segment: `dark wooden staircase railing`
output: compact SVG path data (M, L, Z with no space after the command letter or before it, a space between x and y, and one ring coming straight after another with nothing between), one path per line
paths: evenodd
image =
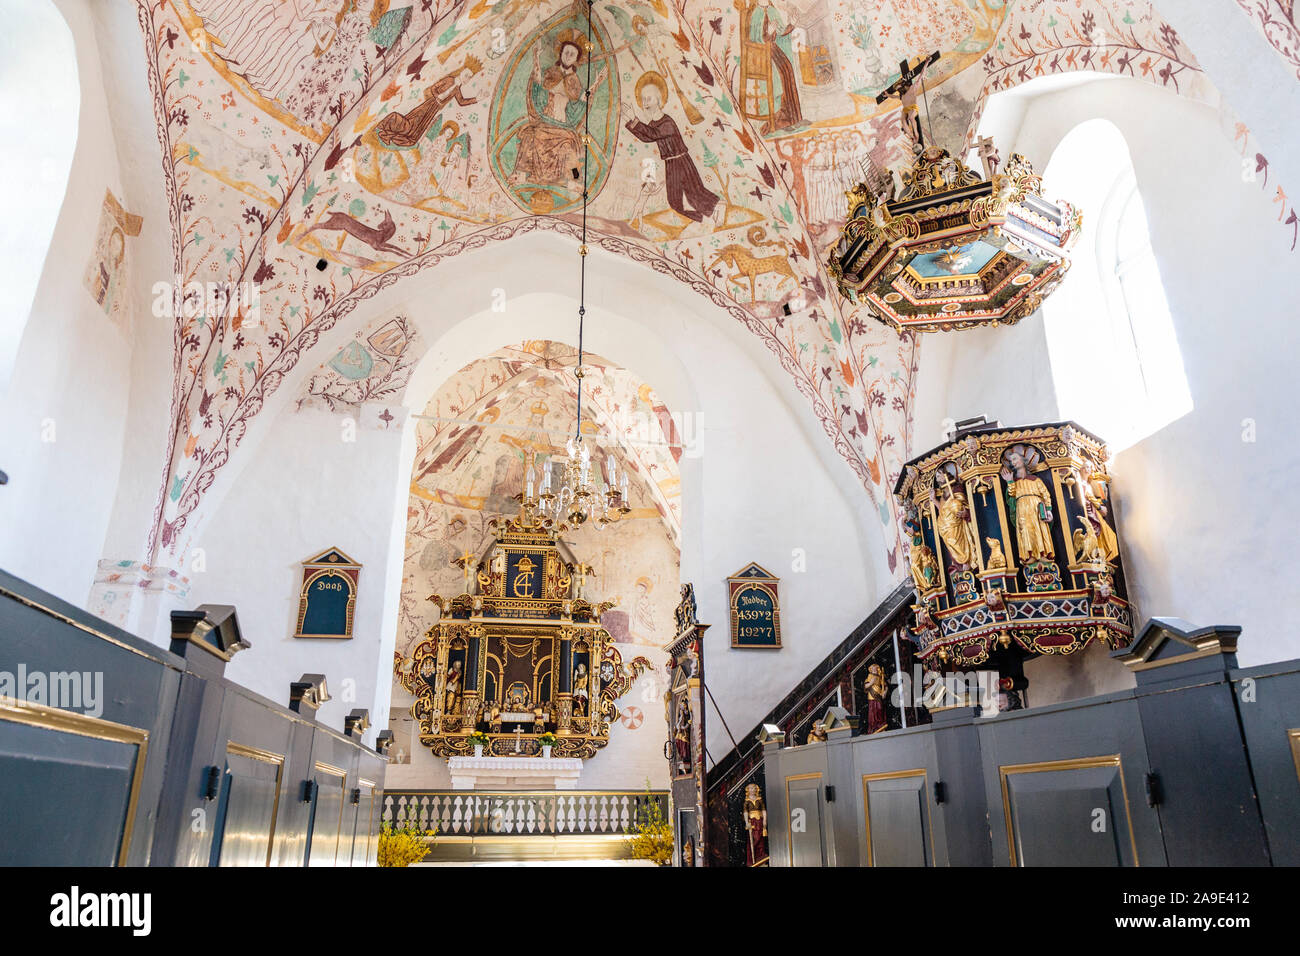
M823 716L828 706L839 705L854 715L866 712L864 683L867 666L876 661L891 676L896 670L911 671L913 646L906 638L908 613L915 593L909 580L899 584L836 648L791 689L779 703L707 772L706 795L708 865L715 866L746 866L743 808L746 784L756 783L763 787L762 749L758 738L764 724L777 724L786 735L786 745L804 743L813 722ZM926 711L908 708L904 714L889 701L886 707L890 729L929 721Z

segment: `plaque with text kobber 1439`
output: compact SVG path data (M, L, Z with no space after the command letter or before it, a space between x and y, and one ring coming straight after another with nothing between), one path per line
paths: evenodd
M729 614L731 631L731 647L736 648L781 648L779 610L778 579L756 563L752 563L728 579Z

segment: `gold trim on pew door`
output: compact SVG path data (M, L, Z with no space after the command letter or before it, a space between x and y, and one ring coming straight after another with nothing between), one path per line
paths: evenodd
M117 861L118 866L126 866L132 837L135 817L148 748L148 730L38 704L19 701L6 696L0 696L0 719L38 728L77 735L110 742L133 744L137 747Z
M820 780L823 776L822 772L814 772L789 776L785 777L787 842L790 860L789 866L793 867L793 837L791 823L790 783L797 780L816 779ZM818 798L818 824L820 829L819 838L822 845L823 859L825 854L824 828L821 821L821 809L820 788L815 792Z
M267 849L266 866L270 867L273 856L275 832L278 819L278 811L285 756L277 753L259 748L228 741L226 753L276 765L275 794L272 807L271 824L267 840Z
M935 859L932 822L932 815L927 786L927 771L923 768L862 775L862 787L864 807L864 821L867 853L866 866L870 867L875 866L871 834L869 798L869 783L880 780L905 778L918 776L922 778L921 797L925 804L926 816L925 822L930 848L929 860L927 865L933 867Z
M999 771L1009 855L1010 865L1015 866L1021 865L1017 859L1008 784L1008 777L1015 774L1062 771L1108 767L1118 768L1134 867L1140 865L1126 783L1121 758L1119 754L1000 766Z

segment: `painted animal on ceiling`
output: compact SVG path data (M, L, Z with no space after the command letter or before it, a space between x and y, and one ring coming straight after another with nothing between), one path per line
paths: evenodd
M843 191L859 180L864 159L884 170L904 155L896 101L876 104L876 94L898 78L897 63L925 49L941 51L926 83L943 108L933 119L954 147L972 130L988 95L1046 73L1094 69L1130 75L1195 97L1207 88L1191 54L1144 0L1005 4L999 0L917 0L872 6L840 0L594 0L139 0L169 200L174 268L184 281L258 284L262 321L245 325L237 304L207 316L188 308L175 319L172 429L149 548L156 561L182 553L202 522L204 497L265 401L301 359L324 364L313 347L337 322L364 322L362 303L389 281L435 267L466 250L542 228L575 239L579 235L583 114L589 108L590 243L678 280L726 312L759 339L811 408L828 439L861 480L885 529L889 566L902 576L901 538L889 489L909 451L918 342L885 329L835 294L823 261L843 215Z

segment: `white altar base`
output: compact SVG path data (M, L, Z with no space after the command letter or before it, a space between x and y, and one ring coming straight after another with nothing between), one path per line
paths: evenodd
M494 756L475 757L471 756L455 756L448 759L452 790L574 790L584 762L578 758L561 758Z

